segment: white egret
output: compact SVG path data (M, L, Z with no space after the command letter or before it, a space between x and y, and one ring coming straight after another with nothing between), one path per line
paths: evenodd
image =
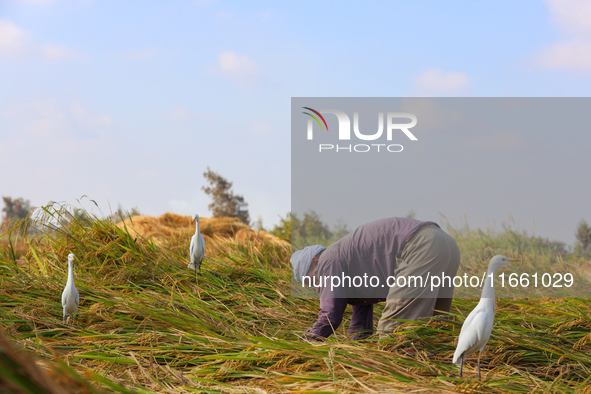
M63 319L64 323L69 323L71 318L72 322L77 311L79 303L79 293L76 287L74 282L73 267L75 255L71 253L68 256L68 277L66 285L62 293Z
M483 287L481 298L477 306L471 312L466 319L461 329L456 350L453 359L453 363L460 366L460 378L462 374L463 363L468 356L479 350L478 363L478 374L479 380L481 380L480 367L480 356L490 337L493 327L496 304L495 306L494 277L498 268L520 260L516 259L510 259L501 255L496 255L490 260L485 281Z
M195 214L193 221L196 222L196 231L194 235L191 240L190 247L190 262L188 268L196 270L195 271L197 274L197 268L201 269L201 265L204 259L205 251L205 246L204 239L200 232L199 225L199 215Z

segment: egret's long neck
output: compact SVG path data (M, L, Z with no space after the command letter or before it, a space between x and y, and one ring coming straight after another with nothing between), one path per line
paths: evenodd
M74 279L73 272L73 261L71 260L69 260L68 265L69 265L68 270L68 274L67 285L71 283L73 283Z
M486 276L481 296L481 302L492 303L494 309L495 300L494 279L498 266L494 265L489 265Z
M199 232L199 222L197 219L196 224L196 234L200 233Z

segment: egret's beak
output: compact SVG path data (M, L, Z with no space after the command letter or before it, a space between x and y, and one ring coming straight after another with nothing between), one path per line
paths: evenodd
M505 261L514 262L518 262L521 260L519 259L503 259Z

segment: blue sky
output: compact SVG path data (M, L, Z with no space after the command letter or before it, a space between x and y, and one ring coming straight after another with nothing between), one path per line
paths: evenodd
M51 200L72 202L86 194L107 211L109 206L138 207L143 214L158 215L168 211L208 216L208 197L201 191L207 166L234 182L234 191L245 196L253 220L261 217L265 226L271 226L290 209L290 97L375 96L587 96L591 88L591 2L578 0L445 2L435 1L328 2L196 1L0 0L0 166L3 170L0 195L27 198L37 207ZM449 217L458 217L465 212L443 212ZM578 216L591 220L589 208Z

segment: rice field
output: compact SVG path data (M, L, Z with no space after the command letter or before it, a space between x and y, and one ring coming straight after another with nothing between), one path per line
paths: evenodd
M464 365L464 378L458 377L459 367L450 364L461 325L478 299L455 299L450 317L403 323L391 337L381 340L374 338L361 342L346 340L350 310L337 334L323 343L300 342L300 336L316 320L319 300L291 298L289 248L269 241L214 236L206 246L206 257L200 276L187 269L190 236L172 236L165 242L155 242L114 223L94 217L89 224L72 220L69 225L49 234L17 240L15 233L0 238L0 327L10 344L0 337L0 392L39 393L43 392L72 393L130 392L147 393L376 393L404 391L410 393L534 393L591 393L591 300L576 298L538 298L498 299L494 331L481 360L483 380L478 382L475 355ZM573 270L583 261L555 256L523 234L509 230L500 232L464 229L450 231L461 247L464 271L480 269L497 253ZM74 326L62 324L61 292L66 282L68 253L76 254L75 277L81 303ZM13 351L11 347L28 350L25 354ZM376 322L383 305L377 305ZM60 212L48 210L49 218Z

